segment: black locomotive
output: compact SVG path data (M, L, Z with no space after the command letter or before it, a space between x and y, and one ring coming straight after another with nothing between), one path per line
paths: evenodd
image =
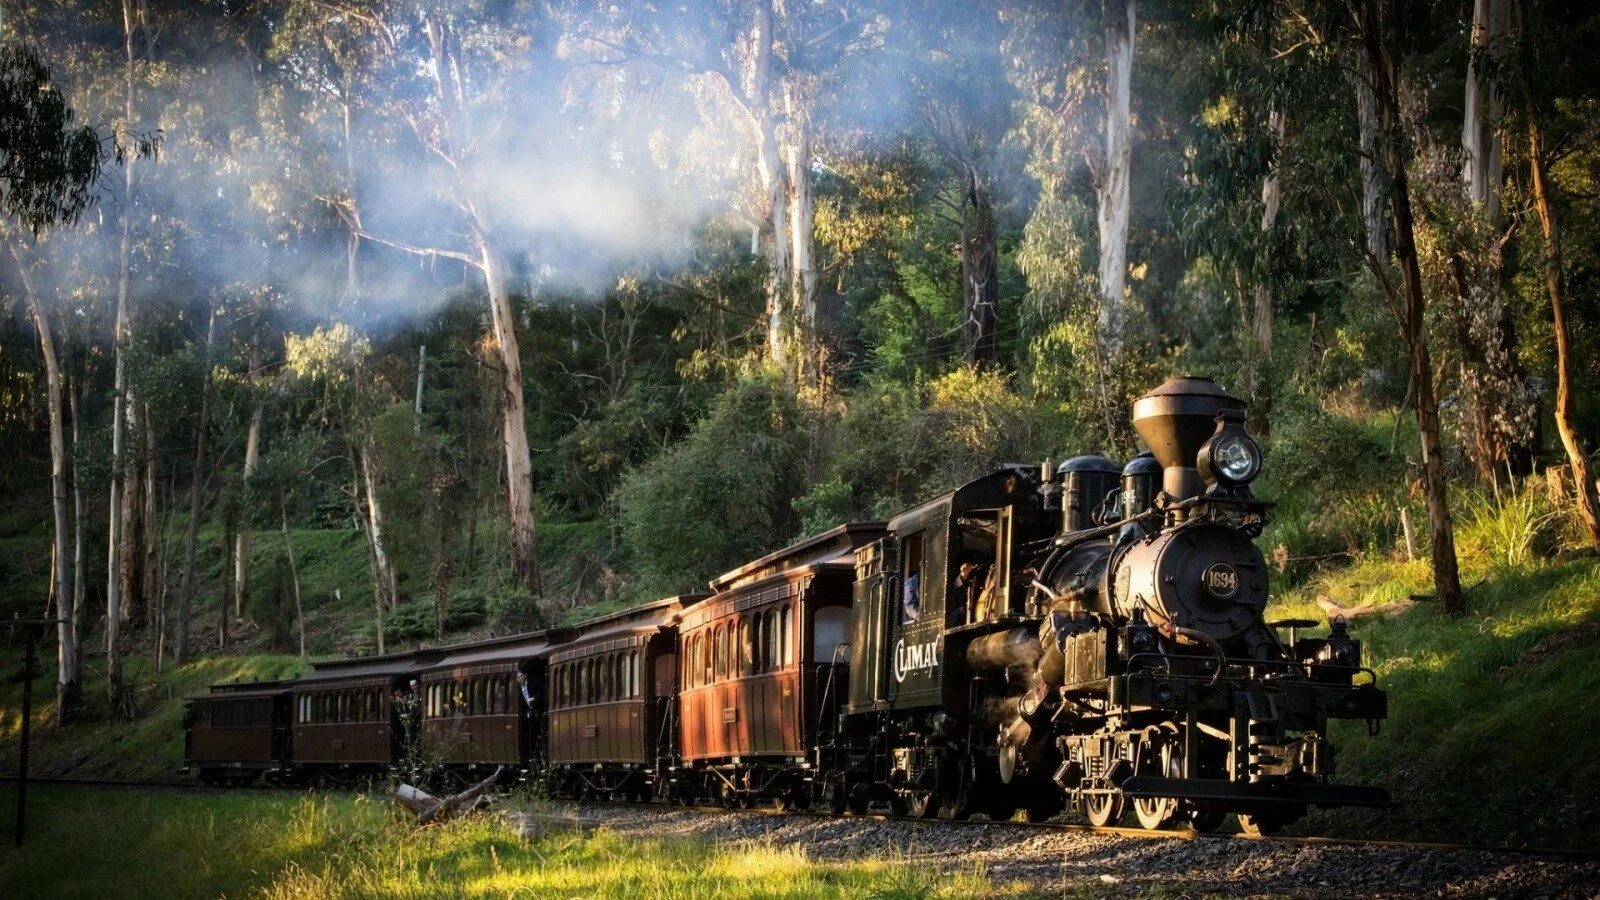
M858 553L850 701L842 755L847 798L857 806L876 797L912 814L963 817L975 810L1001 816L1020 806L1033 818L1049 817L1069 802L1097 826L1119 821L1130 802L1141 825L1155 829L1183 821L1208 830L1235 812L1246 832L1273 832L1300 818L1309 806L1389 805L1382 789L1334 784L1328 719L1363 719L1374 734L1387 702L1343 621L1334 621L1327 637L1298 637L1315 621L1265 621L1269 572L1256 544L1269 507L1248 488L1261 470L1261 452L1244 427L1244 404L1205 378L1176 378L1135 402L1133 423L1150 450L1121 467L1099 455L1002 470L893 518L886 537Z
M1244 405L1204 378L1176 378L1135 402L1133 423L1150 450L1121 467L1102 456L1076 457L1056 466L1006 466L882 522L844 524L711 580L712 593L671 598L569 627L454 647L320 665L310 678L282 684L219 688L190 702L189 764L211 780L356 776L424 757L454 770L503 765L564 795L809 805L862 812L875 803L918 817L1051 817L1070 804L1098 826L1116 823L1131 805L1141 826L1216 828L1229 813L1254 834L1281 830L1313 806L1387 806L1383 789L1334 784L1329 719L1364 719L1375 734L1387 700L1342 621L1324 637L1301 636L1315 621L1265 621L1269 571L1256 544L1270 506L1249 491L1261 468L1261 452L1244 428Z

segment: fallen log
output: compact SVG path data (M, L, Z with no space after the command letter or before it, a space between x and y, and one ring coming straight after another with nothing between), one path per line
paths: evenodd
M394 794L396 802L416 815L418 827L442 823L469 813L488 808L494 802L488 795L502 773L503 766L480 782L464 791L446 798L438 798L417 787L407 784L401 784Z
M1330 622L1338 618L1350 621L1359 617L1384 616L1400 613L1415 605L1417 598L1403 599L1377 605L1354 607L1343 607L1326 595L1319 595L1316 599L1317 604L1327 616Z

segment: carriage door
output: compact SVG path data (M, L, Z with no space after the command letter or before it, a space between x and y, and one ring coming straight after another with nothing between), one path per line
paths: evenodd
M891 536L858 549L856 577L853 592L853 631L849 659L851 676L849 703L852 710L864 710L885 699L888 658L886 648L891 619L897 608L891 601L897 594L893 589L898 569L897 539Z

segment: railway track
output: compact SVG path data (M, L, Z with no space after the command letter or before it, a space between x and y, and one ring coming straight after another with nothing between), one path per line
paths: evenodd
M778 817L901 824L915 827L998 828L1161 840L1232 841L1267 844L1506 854L1516 856L1562 858L1583 861L1600 861L1600 850L1298 835L1250 836L1242 834L1181 829L1152 831L1140 828L1051 821L1044 822L926 819L878 813L837 816L813 810L784 810L762 807L743 809L712 805L666 806L605 800L555 801L559 803L627 811L657 809L703 814ZM29 778L30 785L60 787L171 791L193 793L260 792L306 790L296 786L259 784L244 786L215 786L183 781L139 781L108 779ZM0 784L15 783L14 776L0 776ZM356 790L350 787L323 787L319 790Z

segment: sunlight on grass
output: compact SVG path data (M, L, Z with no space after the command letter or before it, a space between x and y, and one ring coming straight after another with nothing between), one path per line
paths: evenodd
M677 838L632 839L605 829L586 835L557 830L525 841L495 817L480 817L419 831L378 796L180 795L43 789L34 795L34 821L26 851L0 850L0 881L9 897L100 897L112 883L122 897L250 896L279 900L339 897L431 898L436 897L753 897L776 898L846 897L915 898L987 896L998 892L980 869L946 875L885 846L883 859L844 862L814 861L801 849L758 842L716 844Z

